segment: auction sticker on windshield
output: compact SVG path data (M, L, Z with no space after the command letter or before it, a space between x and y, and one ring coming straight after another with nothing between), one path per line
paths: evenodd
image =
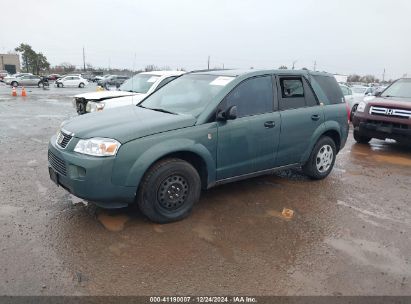
M210 85L224 86L226 85L234 79L236 77L233 77L219 76L211 82L210 81Z
M152 83L156 82L159 78L158 76L153 76L151 77L146 81Z

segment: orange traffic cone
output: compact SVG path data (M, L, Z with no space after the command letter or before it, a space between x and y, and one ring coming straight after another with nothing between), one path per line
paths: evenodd
M12 96L17 96L16 88L14 86L12 89Z
M22 89L21 96L26 97L27 96L26 91L24 87L22 87Z

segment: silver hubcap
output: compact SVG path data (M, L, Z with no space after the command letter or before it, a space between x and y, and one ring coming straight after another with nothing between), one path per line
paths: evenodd
M330 145L325 145L320 148L320 149L317 155L316 160L316 164L317 170L321 173L327 172L332 164L333 160L333 151Z

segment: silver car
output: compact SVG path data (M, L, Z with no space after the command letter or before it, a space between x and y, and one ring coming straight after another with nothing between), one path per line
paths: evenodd
M42 78L40 76L32 75L24 75L11 80L10 81L10 85L14 87L21 86L36 86L41 87L43 84Z

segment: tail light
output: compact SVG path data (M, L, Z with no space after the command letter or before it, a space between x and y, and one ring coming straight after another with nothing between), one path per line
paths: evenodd
M347 116L348 124L352 119L351 114L350 107L348 103L349 102L345 102L346 106Z

